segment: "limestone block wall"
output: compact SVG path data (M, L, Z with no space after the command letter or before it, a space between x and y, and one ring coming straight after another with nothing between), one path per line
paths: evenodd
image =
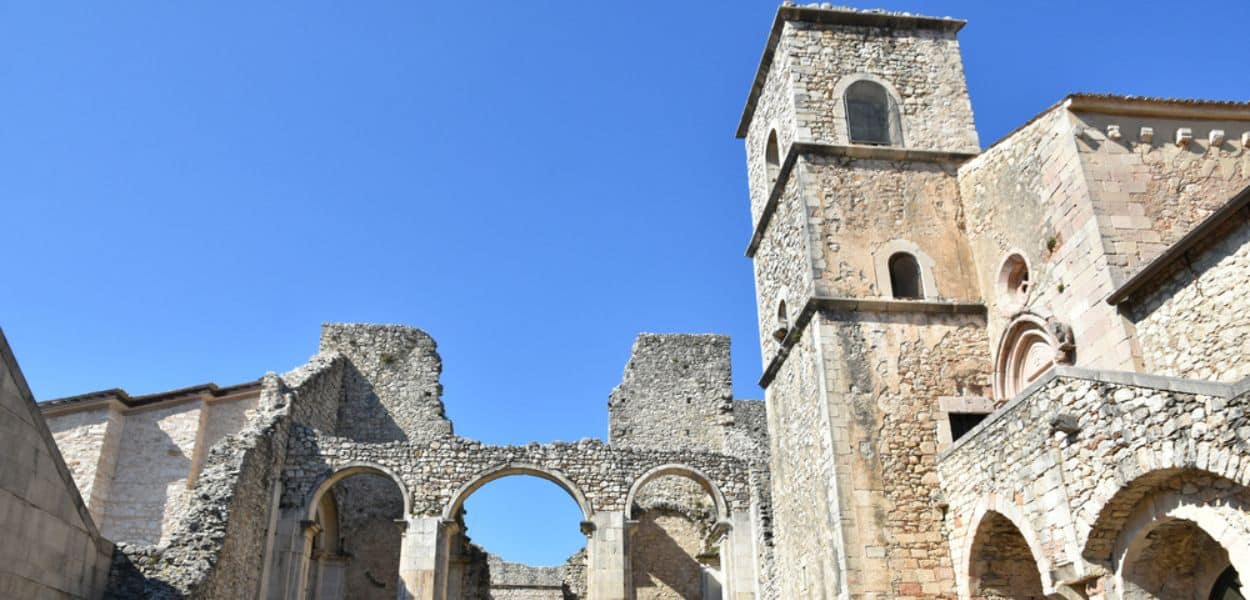
M105 405L95 408L54 416L46 415L45 419L83 497L86 501L94 520L98 523L104 523L124 425L124 417L119 406Z
M945 516L952 556L960 577L961 594L968 593L969 558L974 534L986 514L997 514L1009 520L1020 532L1035 559L1039 576L1048 593L1069 584L1083 587L1085 581L1115 570L1113 551L1124 538L1137 505L1152 494L1183 493L1192 502L1245 507L1244 501L1230 502L1231 495L1243 494L1250 479L1250 400L1246 381L1233 386L1128 373L1058 367L943 453L938 465L943 493L950 506ZM1235 508L1220 520L1238 522ZM1200 487L1194 484L1201 479L1211 483Z
M154 544L168 539L168 528L186 509L185 503L189 495L188 482L200 424L201 403L195 400L170 406L161 406L127 415L125 432L119 445L114 476L102 529L109 539L145 544Z
M1250 131L1250 122L1226 120L1175 117L1171 118L1080 112L1078 107L1072 114L1077 123L1084 128L1084 134L1075 140L1108 257L1112 279L1118 285L1173 244L1250 183L1250 149L1246 149L1242 134ZM1192 141L1182 145L1177 143L1177 132L1183 128L1190 129ZM1211 135L1213 131L1223 132L1224 138L1213 145ZM1144 127L1153 130L1150 141L1144 141L1141 132ZM1119 139L1115 139L1107 133L1113 128L1118 129Z
M50 432L44 422L6 339L0 331L0 455L6 460L0 470L0 524L4 532L4 543L0 545L0 598L22 598L92 599L100 597L106 584L112 545L100 535Z
M1250 376L1250 301L1245 292L1245 283L1250 280L1250 226L1242 216L1229 225L1231 229L1175 269L1155 290L1133 304L1129 311L1135 325L1147 372L1171 376L1213 380L1230 383Z
M635 342L620 385L613 390L609 399L609 442L615 446L663 449L697 449L723 452L728 432L734 421L729 337L720 335L662 334L640 334Z
M1078 366L1132 370L1137 368L1136 349L1131 332L1113 308L1102 301L1115 289L1090 190L1075 139L1073 116L1060 105L1048 110L959 168L959 183L966 234L985 303L989 309L988 335L994 351L1013 315L1026 310L1044 317L1052 316L1072 327L1076 346L1075 361ZM1029 265L1029 291L1023 299L1009 292L1000 280L1004 260L1012 253L1020 253Z

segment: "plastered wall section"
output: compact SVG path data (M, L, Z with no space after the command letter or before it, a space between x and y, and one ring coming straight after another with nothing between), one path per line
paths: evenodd
M899 97L904 147L965 152L976 152L980 149L966 86L959 46L954 32L896 27L872 27L788 22L785 31L787 56L795 107L796 136L802 140L842 145L849 143L843 96L847 77L867 74L887 83Z
M1171 376L1234 382L1250 375L1250 302L1245 293L1245 283L1250 280L1250 227L1243 211L1223 234L1193 258L1176 265L1170 275L1157 283L1155 291L1134 302L1129 312L1134 321L1148 372Z
M94 599L100 596L106 584L112 545L100 536L48 429L45 424L6 342L0 333L0 455L5 457L4 467L0 469L0 524L4 529L4 543L0 545L0 598Z
M827 425L833 451L831 457L841 542L845 555L847 584L853 598L944 598L954 586L954 575L942 530L937 462L938 398L959 395L966 389L978 389L988 381L988 350L984 336L984 321L980 315L943 315L920 313L822 312L811 334L819 336ZM817 552L815 546L803 550Z
M1125 281L1250 183L1250 155L1241 136L1250 130L1250 122L1148 117L1073 112L1073 117L1085 132L1076 139L1076 145L1087 180L1090 196L1104 242L1113 281L1118 285ZM1177 131L1188 128L1193 140L1183 145L1177 143ZM1212 131L1223 131L1223 140L1212 144ZM1142 138L1142 128L1150 128L1153 133L1149 142ZM1114 139L1107 133L1113 127L1119 130L1119 139Z
M921 267L930 271L936 290L927 295L943 299L970 300L979 296L970 254L963 237L963 218L954 164L908 161L863 160L828 156L806 156L801 166L802 197L809 220L811 262L817 295L829 297L892 297L887 266L889 256L899 248L889 243L898 240L919 248Z
M1134 371L1139 363L1128 324L1104 300L1115 288L1074 135L1074 121L1063 106L1055 106L959 168L959 183L968 240L985 304L989 307L988 335L995 350L1013 315L1025 310L1058 319L1072 327L1076 345L1076 365ZM998 278L1008 254L1019 252L1029 265L1030 292L1022 301L1007 293Z

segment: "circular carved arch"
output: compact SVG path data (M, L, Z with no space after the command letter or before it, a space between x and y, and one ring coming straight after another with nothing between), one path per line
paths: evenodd
M717 522L727 522L730 516L726 499L720 489L707 475L695 468L685 465L673 463L655 467L647 471L632 484L625 500L624 509L628 516L632 518L632 508L635 499L640 491L646 484L655 479L664 476L673 475L685 477L692 480L702 487L713 500L717 513Z
M1029 262L1022 252L1012 251L1004 258L1000 267L996 282L1000 306L1006 314L1014 313L1026 305L1031 287L1030 277L1031 273Z
M315 519L315 513L324 494L328 492L334 485L351 476L363 474L371 474L389 479L398 487L403 499L403 506L404 516L411 515L411 495L403 481L397 474L386 467L374 463L362 462L352 462L339 467L314 488L313 494L308 498L305 519L311 521Z
M529 464L504 463L487 469L479 473L457 490L443 511L442 517L445 521L454 519L463 505L464 501L477 490L489 483L500 478L517 475L527 475L537 477L552 482L565 491L577 504L582 513L584 522L590 522L595 512L579 487L560 471Z
M1020 313L1004 331L998 345L995 362L994 383L995 396L1001 401L1009 400L1057 364L1071 364L1072 352L1074 347L1070 329L1053 319L1044 319L1034 313Z

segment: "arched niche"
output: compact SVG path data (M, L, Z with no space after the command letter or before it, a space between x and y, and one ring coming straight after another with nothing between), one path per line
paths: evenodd
M934 275L934 261L915 243L907 240L897 239L884 243L873 252L875 277L878 293L881 297L900 298L895 289L895 279L899 265L900 255L908 255L913 259L919 286L918 294L911 296L902 296L902 298L932 300L939 297Z
M1032 313L1021 313L1004 330L997 349L994 377L994 391L997 399L1004 401L1014 397L1056 365L1072 363L1075 348L1070 328L1052 318L1046 319Z

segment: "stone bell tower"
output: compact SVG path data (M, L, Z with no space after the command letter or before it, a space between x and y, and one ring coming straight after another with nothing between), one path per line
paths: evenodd
M754 263L770 435L779 591L786 598L926 598L954 596L954 574L941 528L943 520L935 463L951 407L983 404L982 388L989 383L985 317L961 218L956 170L980 150L956 37L963 20L785 4L777 12L737 135L746 143L753 232L746 254Z

